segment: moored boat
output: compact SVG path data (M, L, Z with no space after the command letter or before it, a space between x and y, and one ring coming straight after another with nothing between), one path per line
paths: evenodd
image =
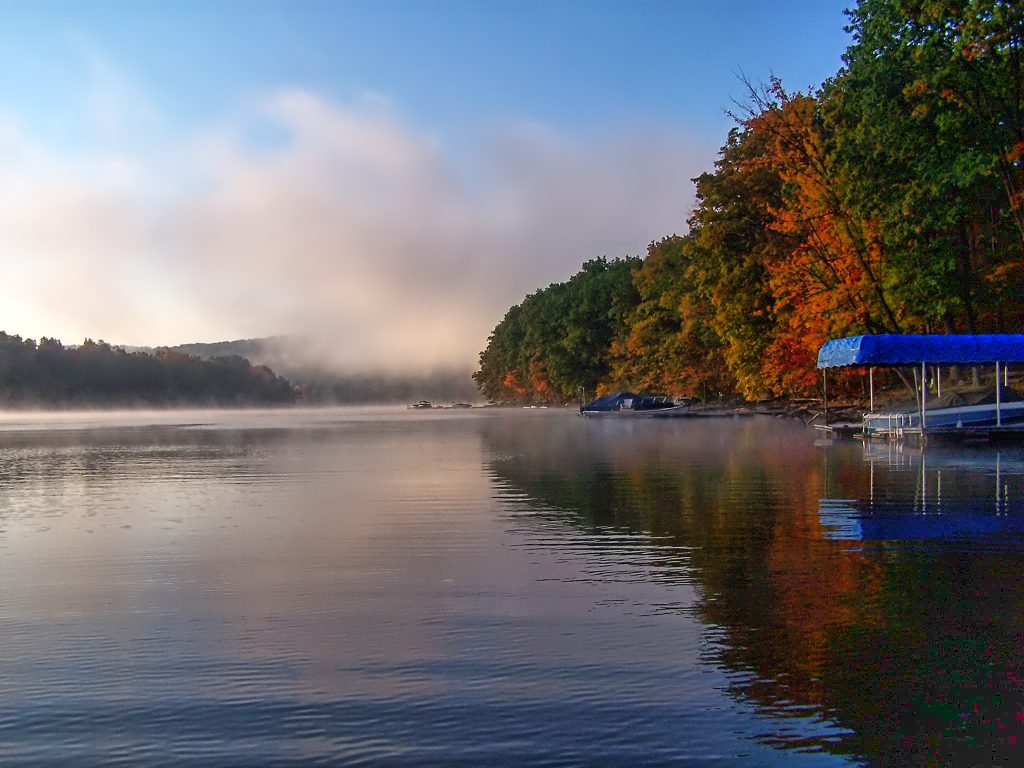
M673 398L665 395L638 395L626 391L600 397L580 407L580 414L586 416L622 416L665 417L685 415L698 400L695 398L683 396Z
M967 393L948 393L940 397L928 398L925 410L928 430L935 430L989 427L1017 425L1024 423L1024 398L1010 387L1000 387L998 415L995 386L986 391ZM863 417L864 434L895 434L898 429L920 429L921 413L917 403L868 412Z

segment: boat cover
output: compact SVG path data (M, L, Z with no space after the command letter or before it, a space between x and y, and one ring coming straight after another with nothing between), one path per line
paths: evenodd
M583 407L585 411L609 411L618 410L622 405L625 400L633 400L639 397L631 392L619 392L612 394L603 396L596 399Z
M1024 334L942 335L916 335L883 334L854 336L826 342L819 350L817 364L818 369L855 365L894 366L924 363L935 364L979 364L999 362L1008 363L1024 362Z
M926 410L930 412L947 408L984 405L994 405L996 401L996 390L994 386L970 391L956 392L946 392L942 395L929 395L926 404ZM916 412L919 407L918 400L903 400L888 404L884 409L884 413L901 412ZM1014 389L1007 386L1000 386L1000 403L1007 403L1024 401L1024 396Z

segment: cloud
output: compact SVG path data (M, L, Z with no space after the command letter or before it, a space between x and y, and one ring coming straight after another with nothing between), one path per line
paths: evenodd
M451 147L411 125L380 99L341 105L305 90L275 93L188 137L62 153L38 145L12 122L0 122L0 264L6 277L0 288L0 327L27 335L56 335L73 342L84 336L131 344L157 344L281 334L307 335L343 369L418 369L443 365L472 365L490 330L526 293L573 274L587 258L641 253L650 240L682 229L693 196L690 180L707 162L708 149L684 136L641 130L581 140L529 123L503 126L472 147Z

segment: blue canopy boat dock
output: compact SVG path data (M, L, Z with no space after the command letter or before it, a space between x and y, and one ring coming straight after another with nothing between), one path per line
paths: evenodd
M1024 438L1024 401L1017 397L1005 402L1003 389L1007 384L1007 363L1024 363L1024 334L945 335L929 334L914 335L882 334L855 336L828 341L819 349L817 367L822 369L826 420L822 428L837 434L857 434L865 438L916 439L923 441L926 436L981 439ZM929 411L927 367L991 365L995 365L996 381L994 403L958 403ZM828 368L859 366L869 368L870 406L860 425L827 425L827 374ZM916 408L876 412L874 404L873 367L912 367L914 371ZM935 376L939 389L937 395L941 396L941 377Z

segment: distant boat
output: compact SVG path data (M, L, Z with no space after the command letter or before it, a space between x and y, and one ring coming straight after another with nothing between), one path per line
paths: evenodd
M456 409L468 409L473 407L470 403L458 402L460 403L454 403L449 407Z
M418 402L407 406L408 409L431 409L434 407L430 401L422 400Z
M612 415L621 416L662 417L681 416L687 414L694 405L700 401L696 398L684 396L674 398L662 395L643 396L628 392L617 392L617 393L600 397L585 405L581 406L580 413L585 416L605 416Z

